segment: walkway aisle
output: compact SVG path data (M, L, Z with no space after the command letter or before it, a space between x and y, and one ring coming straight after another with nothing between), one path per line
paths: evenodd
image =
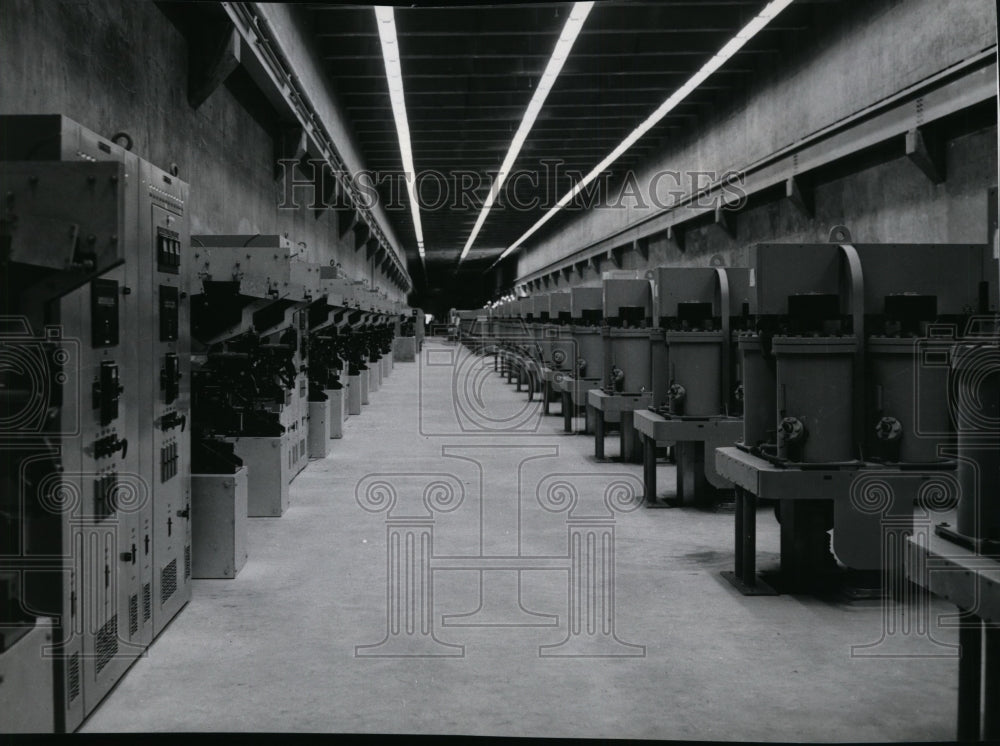
M544 417L492 371L492 362L474 358L462 349L429 339L420 364L399 363L360 416L350 418L327 460L312 463L291 485L291 507L281 519L251 519L248 563L235 580L195 581L193 599L85 726L84 731L315 731L790 741L952 739L957 665L952 658L851 658L851 647L881 639L880 604L835 605L807 598L742 598L718 574L731 566L733 514L631 508L628 490L641 490L640 466L593 462L593 438L561 434L561 416ZM602 547L616 572L611 599L618 645L596 606L579 608L584 626L573 636L568 623L569 536L611 532L587 527L594 523L614 528L614 543ZM421 635L420 590L428 575L415 570L387 579L387 543L400 535L399 552L407 552L406 534L416 537L417 570L422 546L433 574L433 635ZM438 657L369 657L355 650L386 639L388 597L410 602L418 621L408 636L404 613L391 647L358 651L410 655L429 652ZM541 657L539 651L569 638L583 652L608 649L636 657ZM775 564L778 526L764 510L759 521L761 565ZM612 589L600 562L582 565L600 591ZM926 653L928 644L915 638L904 651ZM601 541L589 549L584 539L580 557L600 555ZM669 489L672 469L662 468L661 485ZM610 484L609 502L625 511L610 513L603 498Z

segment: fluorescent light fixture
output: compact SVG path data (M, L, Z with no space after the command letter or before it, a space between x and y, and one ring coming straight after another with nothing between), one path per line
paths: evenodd
M422 263L425 257L424 241L417 197L414 167L401 70L399 48L393 10L392 6L373 6L380 39L391 103L397 132L405 180L419 255Z
M521 123L515 134L492 187L460 256L459 263L467 256L499 194L504 182L514 165L522 147L536 120L548 95L558 76L594 4L593 2L576 2L571 10L554 50L523 116Z
M765 7L690 78L641 123L607 156L599 163L519 238L499 256L490 269L519 247L598 176L668 114L711 75L740 50L751 39L762 30L780 13L791 4L794 0L772 0Z

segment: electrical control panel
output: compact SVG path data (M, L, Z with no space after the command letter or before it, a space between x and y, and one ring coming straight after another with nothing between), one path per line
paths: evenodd
M196 278L209 278L216 281L239 280L242 293L247 296L261 298L290 298L298 300L320 296L322 266L318 264L304 261L287 237L276 235L199 235L194 237L194 255L189 272Z
M190 418L190 336L179 332L189 328L186 263L190 260L190 232L187 213L187 183L145 161L140 167L140 200L138 273L142 296L151 299L140 311L140 323L145 332L139 339L139 351L146 374L142 381L143 418L140 424L146 434L141 457L145 473L155 474L152 484L153 500L152 522L153 554L151 566L153 599L153 635L157 635L190 598L190 451L190 432L186 426Z
M146 163L135 154L62 116L0 116L0 163L8 196L2 230L10 247L9 284L21 290L7 305L13 320L0 326L4 352L17 348L36 350L42 364L21 379L26 395L28 432L14 422L0 427L0 447L16 468L4 483L19 499L15 521L25 525L19 553L59 559L44 572L31 572L11 586L18 597L4 608L30 608L53 617L55 727L72 732L115 684L155 634L189 597L190 530L187 524L190 486L189 449L184 425L189 417L189 351L184 264L189 255L186 209L187 187L181 180ZM179 568L175 579L169 580L167 566Z

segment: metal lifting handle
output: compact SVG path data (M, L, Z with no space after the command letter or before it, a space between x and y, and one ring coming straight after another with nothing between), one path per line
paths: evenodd
M863 273L860 258L855 247L845 242L840 247L846 260L850 279L850 309L853 326L853 332L858 341L855 351L852 388L853 408L853 433L859 457L863 458L864 433L865 394L863 385L864 377L864 359L865 341L864 318L864 292Z
M730 347L731 343L730 314L730 290L727 271L725 267L716 267L716 273L719 285L721 319L723 338L721 356L721 377L722 395L721 400L724 412L728 416L730 396Z

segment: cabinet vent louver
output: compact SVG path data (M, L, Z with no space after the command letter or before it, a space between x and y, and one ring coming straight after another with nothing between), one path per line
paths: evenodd
M161 605L164 603L175 593L177 585L177 566L176 559L170 561L161 571L160 588L160 595Z
M78 653L74 653L69 660L67 675L68 689L68 701L72 702L80 696L80 657Z
M97 634L95 645L96 649L96 671L98 675L118 652L118 639L117 614L108 620Z
M129 634L130 638L134 637L138 630L139 625L138 614L138 594L132 594L129 599Z

